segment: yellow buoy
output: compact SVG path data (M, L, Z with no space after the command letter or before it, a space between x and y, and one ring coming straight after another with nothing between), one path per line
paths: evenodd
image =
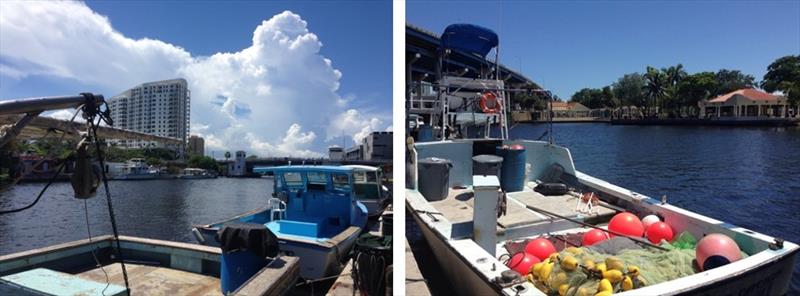
M538 276L539 272L540 272L541 268L545 263L541 262L534 264L531 270L531 274L532 273L537 276Z
M622 289L623 291L627 291L633 289L633 282L630 276L625 276L622 283Z
M603 279L608 279L610 282L615 284L623 280L623 275L621 271L617 270L609 270L607 271L602 273L603 277Z
M554 266L554 263L550 263L543 265L540 271L540 277L539 277L541 281L546 281L548 280Z
M611 270L620 270L620 271L624 270L624 264L623 262L620 258L612 256L607 258L606 257L605 263L608 269Z
M633 265L629 265L628 268L628 274L634 277L638 276L639 274L639 267Z
M569 247L565 249L565 251L577 256L577 255L581 255L583 252L583 250L579 248L573 247Z
M583 259L583 266L590 270L591 270L595 268L595 262L589 259L585 259L584 261Z
M578 263L576 258L570 255L566 255L561 261L561 265L564 270L570 271L574 271L577 267Z
M599 284L598 287L598 292L609 291L613 291L613 287L611 282L607 279L602 279Z
M558 292L560 296L565 296L567 293L569 289L569 285L567 284L561 284L563 285L559 286Z

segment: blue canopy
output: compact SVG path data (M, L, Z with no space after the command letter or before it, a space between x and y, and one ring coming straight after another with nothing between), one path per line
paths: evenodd
M447 27L441 37L443 48L450 48L477 54L484 57L495 47L498 45L499 41L497 34L490 29L475 25L469 24L454 24Z

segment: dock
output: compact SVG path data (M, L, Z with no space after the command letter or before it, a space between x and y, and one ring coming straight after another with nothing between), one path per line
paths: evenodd
M765 126L769 127L796 126L800 123L800 118L746 118L710 119L688 118L650 118L646 119L614 119L609 122L614 125L662 125L685 126Z
M405 285L405 294L410 295L427 296L431 295L430 291L420 271L410 247L409 243L405 239L405 270L406 274ZM336 296L346 296L359 295L358 290L353 283L353 279L351 275L352 271L352 261L350 259L340 275L327 293L327 295Z
M405 280L406 290L406 295L412 295L427 296L431 295L430 291L424 278L417 264L417 260L414 256L407 239L405 241L405 268L406 276Z

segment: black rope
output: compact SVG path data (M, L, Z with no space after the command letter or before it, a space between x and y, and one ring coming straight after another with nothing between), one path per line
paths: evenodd
M50 178L48 182L39 193L34 201L30 204L21 208L15 209L10 210L0 211L0 215L9 214L23 211L35 206L52 183L56 180L63 170L67 160L63 160L56 173Z
M105 102L106 107L105 111L100 111L100 105L96 105L93 94L82 94L88 99L84 107L84 117L89 125L89 129L94 143L101 169L100 169L106 197L109 214L116 246L116 251L122 269L126 290L130 291L128 278L120 243L118 230L108 183L108 179L106 174L104 158L99 139L97 135L97 130L101 121L105 122L110 126L114 125L110 117L110 111ZM94 120L98 114L99 116L96 124Z

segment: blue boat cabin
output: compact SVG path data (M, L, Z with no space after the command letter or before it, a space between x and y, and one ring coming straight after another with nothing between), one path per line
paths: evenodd
M279 209L283 213L266 212L271 217L265 217L267 227L278 235L296 236L302 238L331 238L351 226L362 226L365 222L366 207L355 199L353 173L352 168L332 166L284 166L269 168L255 168L253 172L260 173L272 172L274 176L274 196L285 203L285 209Z

